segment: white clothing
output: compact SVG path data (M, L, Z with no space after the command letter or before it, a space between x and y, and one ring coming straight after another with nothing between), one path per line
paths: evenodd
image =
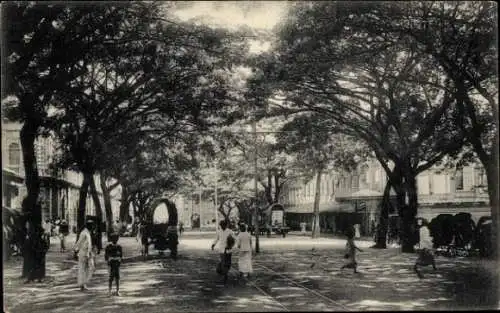
M246 273L251 273L253 272L252 263L252 252L250 251L240 251L238 261L238 268L239 272Z
M84 228L81 232L79 236L79 238L75 246L74 250L78 251L78 256L86 257L86 258L90 257L90 256L92 249L92 240L91 235L88 229Z
M51 230L51 223L44 222L42 228L43 226L44 231L46 234L50 234Z
M217 236L214 242L213 241L213 245L216 245L216 248L219 253L224 253L227 245L227 239L229 235L233 236L234 238L234 234L232 230L228 228L224 229L226 230L219 229L217 232ZM227 253L231 253L233 251L231 250L227 250Z
M421 249L431 249L433 248L432 239L430 235L430 232L427 226L422 226L419 231L420 238L419 245Z
M355 224L354 226L355 230L355 238L359 238L361 237L360 232L360 226L359 224Z
M237 237L237 245L240 251L244 252L248 251L252 251L251 240L251 235L247 232L240 232Z

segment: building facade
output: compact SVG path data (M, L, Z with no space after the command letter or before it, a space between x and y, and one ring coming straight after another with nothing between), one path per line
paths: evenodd
M380 206L387 177L382 167L376 160L365 163L356 171L349 173L342 173L331 171L324 174L321 180L320 193L320 224L324 231L331 231L335 232L339 229L335 224L349 216L361 224L361 231L363 235L371 235L379 218ZM482 216L490 216L489 201L487 191L485 171L479 164L473 164L456 170L434 167L420 174L417 178L418 199L419 203L418 216L430 220L440 214L455 214L461 212L470 213L475 222ZM300 222L306 222L310 230L313 220L313 207L315 190L315 178L305 183L296 183L285 185L281 197L281 203L285 206L287 221L290 227L298 229ZM389 212L394 216L398 212ZM391 189L391 195L395 194Z
M35 143L35 150L40 181L40 192L39 199L42 206L42 216L44 220L58 217L66 219L71 227L76 226L79 196L79 191L83 178L83 174L73 171L55 171L51 169L51 164L58 152L55 139L50 137L38 137ZM21 204L27 192L24 182L25 175L20 140L20 131L23 124L4 121L2 127L2 141L3 205L13 209L21 209ZM115 190L112 194L112 206L113 216L118 216L120 203L119 198L120 190ZM95 206L90 194L87 194L86 215L95 215ZM97 186L101 205L104 209L104 205L98 174L94 178ZM105 218L105 210L102 214Z

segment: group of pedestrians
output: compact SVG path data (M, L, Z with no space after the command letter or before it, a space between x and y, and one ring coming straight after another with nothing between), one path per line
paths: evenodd
M217 273L223 276L223 281L225 285L228 280L228 275L232 265L232 259L233 251L238 251L238 269L240 278L249 279L253 271L252 258L253 254L252 245L252 237L247 230L247 225L243 224L239 224L239 232L236 234L229 228L226 220L222 220L219 224L216 237L211 246L211 250L216 250L219 254L219 261L217 265ZM93 222L89 221L80 233L77 241L73 249L78 259L78 285L81 291L87 290L87 284L90 280L95 269L96 254L97 250L93 242L91 234L96 226ZM113 233L110 237L110 243L106 246L104 257L109 269L109 293L112 294L112 283L116 282L116 295L120 295L119 291L120 283L120 266L122 262L123 254L122 247L118 244L119 234ZM435 259L432 250L432 241L428 227L425 220L420 220L419 224L420 228L420 240L418 250L418 257L413 268L419 277L423 277L418 268L422 266L432 265L436 270ZM356 251L363 252L355 243L356 232L354 227L349 227L346 231L346 248L344 256L345 262L340 269L351 268L357 274L357 268Z
M59 238L60 244L60 252L66 252L66 238L69 234L69 226L68 222L64 219L58 217L52 220L47 219L42 223L43 234L46 240L50 242L50 238L55 236Z
M215 247L218 252L219 252L220 260L217 266L217 273L223 276L224 285L226 284L228 279L228 274L231 268L232 262L232 256L233 248L239 252L238 259L238 269L240 278L244 278L249 279L252 272L253 272L252 261L252 241L251 236L248 231L247 225L243 224L239 224L239 232L236 236L233 231L229 228L226 220L222 220L219 224L220 228L218 229L216 238L211 247L213 251Z

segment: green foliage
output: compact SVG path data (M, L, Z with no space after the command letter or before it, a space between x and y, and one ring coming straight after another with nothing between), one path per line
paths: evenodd
M373 34L364 30L361 26L366 26L362 16L376 14L379 3L338 4L334 3L315 3L295 6L292 16L280 28L280 39L276 47L278 59L273 66L276 70L268 79L276 89L285 94L287 100L275 111L292 113L311 112L325 116L344 133L363 140L375 153L378 159L385 165L389 161L401 164L414 175L430 167L447 154L455 154L463 146L463 135L450 118L455 103L451 94L449 82L442 80L443 71L436 67L432 59L401 38L396 39L388 32ZM327 15L336 16L333 23L322 18Z

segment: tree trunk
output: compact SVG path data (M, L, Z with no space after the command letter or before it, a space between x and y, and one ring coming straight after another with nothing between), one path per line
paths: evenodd
M99 252L102 248L102 224L103 220L102 215L102 208L99 197L97 191L94 178L92 174L90 178L90 182L89 186L91 194L96 210L96 216L98 221L98 225L96 225L97 235L97 244L98 250Z
M24 213L26 214L27 219L32 225L41 227L42 223L42 213L40 207L36 206L38 200L40 189L40 184L37 166L35 150L35 143L38 127L26 120L20 132L20 138L23 157L23 161L25 173L25 184L27 188L27 196L22 208Z
M417 213L418 203L418 198L416 182L416 176L412 173L405 173L404 178L404 204L400 211L400 219L401 223L400 230L401 245L403 253L414 253L415 237L415 221Z
M274 178L274 183L275 189L274 196L275 202L279 202L281 191L280 177L276 171Z
M30 224L32 228L41 229L42 217L41 206L37 205L40 189L40 184L36 160L35 147L34 145L37 134L38 126L28 120L26 120L20 132L20 138L23 158L23 162L25 173L25 184L27 188L27 195L22 204L22 210L25 216L26 220ZM37 272L43 277L35 277L38 278L44 278L45 274L45 255L41 258L35 258L32 249L23 249L23 258L22 277L28 277L36 268L40 268L41 270ZM43 246L39 242L33 244L36 246ZM22 226L24 230L25 223Z
M265 193L268 204L270 205L274 204L274 201L272 193L272 173L269 169L268 171L267 176L267 185L265 189Z
M85 221L86 209L86 201L88 192L89 182L89 175L85 174L84 173L82 184L79 191L79 203L78 207L77 224L77 234L79 234L82 229L83 229Z
M319 210L320 194L322 170L320 167L317 171L316 178L315 194L313 210L314 214L314 220L312 232L312 238L319 238L320 236L320 217Z
M128 217L129 213L129 209L130 203L129 195L128 191L125 186L122 185L122 191L120 209L120 214L119 218L122 222L124 220Z
M463 79L461 77L453 79L457 87L457 103L461 119L468 115L471 127L465 127L466 124L460 119L458 123L466 134L468 140L471 144L479 158L486 172L488 187L488 194L489 198L492 222L492 233L491 237L492 257L497 259L499 255L499 242L496 238L500 238L498 225L500 217L500 211L499 204L500 204L498 187L499 179L498 175L499 163L498 157L499 145L499 120L497 104L494 98L481 93L489 103L493 114L493 122L497 128L493 135L491 150L486 148L480 137L484 131L477 114L477 109L474 102L470 98Z
M498 158L492 158L493 162L486 168L486 172L488 188L488 192L490 204L491 215L492 219L492 231L491 235L492 249L492 253L491 257L498 260L500 248L498 238L500 238L498 225L499 225L500 216L499 203L500 205L499 196L499 192L498 185L499 187L498 166Z
M110 192L106 184L106 177L101 172L100 179L100 185L103 195L105 209L106 215L106 225L107 223L106 231L108 235L112 232L113 219L112 212L112 208Z
M388 179L385 187L382 201L381 205L381 209L378 226L376 230L376 243L372 248L387 249L387 234L388 230L389 210L391 205L390 200L390 195L391 183Z

